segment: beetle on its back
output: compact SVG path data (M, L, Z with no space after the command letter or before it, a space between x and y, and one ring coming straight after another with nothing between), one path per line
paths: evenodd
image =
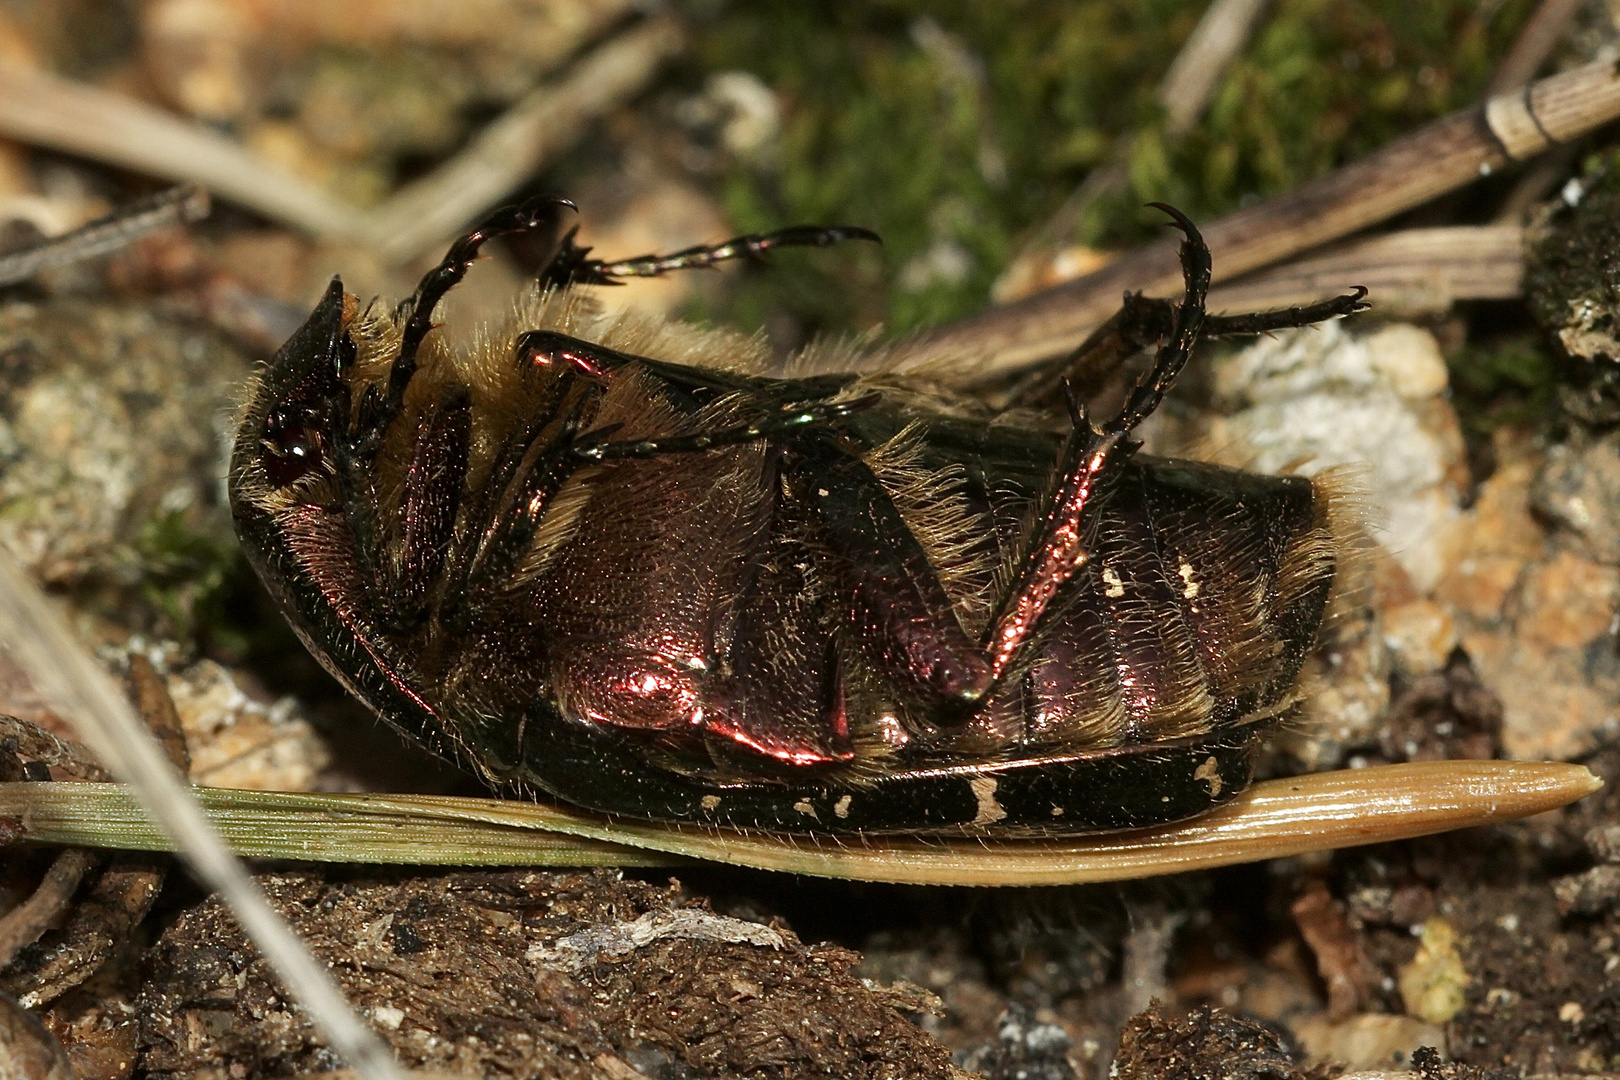
M769 378L758 347L730 335L603 316L580 288L793 245L872 237L862 230L799 228L671 255L603 264L567 237L513 324L458 353L433 331L432 310L495 233L555 226L564 201L547 198L501 212L456 245L397 314L363 310L337 283L264 371L242 414L231 472L232 508L248 555L314 655L381 716L410 736L472 764L492 784L540 789L579 806L642 817L792 832L1080 833L1177 821L1225 801L1247 784L1255 739L1296 701L1299 672L1322 623L1354 533L1330 484L1139 455L1130 432L1156 408L1200 337L1292 326L1360 309L1361 292L1302 311L1206 320L1209 252L1182 215L1185 292L1179 305L1133 298L1106 331L1112 342L1159 342L1151 365L1116 418L1098 424L1072 403L1065 436L1026 410L1002 414L928 383L875 373Z

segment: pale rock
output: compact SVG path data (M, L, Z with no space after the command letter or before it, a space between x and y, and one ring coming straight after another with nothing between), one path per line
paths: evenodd
M1397 982L1407 1015L1436 1025L1448 1023L1466 1005L1465 993L1471 979L1458 949L1457 934L1450 921L1435 915L1421 925L1419 946L1414 958L1398 971Z
M1536 509L1579 539L1588 554L1596 561L1620 566L1620 435L1611 435L1599 441L1589 442L1581 439L1549 447L1544 464L1531 489L1531 498Z
M1457 622L1446 608L1433 600L1418 599L1384 608L1381 618L1383 638L1395 664L1406 676L1413 678L1440 671L1446 666L1448 658L1459 642Z
M270 705L245 693L228 669L205 659L168 676L167 684L181 721L191 759L190 778L199 785L260 790L311 791L319 773L330 761L329 751L308 722L299 715L291 698Z
M1592 478L1587 471L1603 469L1603 445L1554 448L1543 453L1527 436L1504 429L1494 439L1498 468L1480 487L1475 505L1459 521L1452 537L1452 562L1431 596L1457 619L1459 637L1481 680L1503 702L1503 750L1518 759L1568 759L1592 750L1606 733L1620 732L1620 651L1615 650L1616 611L1620 604L1620 567L1596 558L1603 545L1602 528L1592 528L1604 508L1589 497L1608 481ZM1552 534L1535 514L1536 509L1565 528Z
M1286 725L1274 741L1280 749L1312 771L1335 767L1348 749L1375 740L1385 718L1390 698L1389 667L1390 657L1380 625L1379 613L1371 607L1358 607L1332 625L1327 644L1310 654L1301 675L1302 697L1297 722Z
M1430 589L1446 570L1448 541L1459 515L1460 481L1466 474L1461 430L1454 412L1445 398L1446 370L1433 335L1415 326L1388 326L1365 336L1354 336L1335 322L1263 339L1231 357L1215 374L1217 396L1236 410L1211 422L1208 440L1219 460L1263 472L1313 475L1331 467L1353 466L1363 470L1375 537L1395 555L1422 592Z
M1434 1047L1444 1053L1447 1044L1444 1030L1440 1026L1411 1017L1382 1014L1359 1014L1337 1022L1331 1021L1323 1013L1292 1023L1292 1029L1311 1058L1341 1065L1350 1070L1396 1069L1408 1066L1414 1051L1421 1047Z

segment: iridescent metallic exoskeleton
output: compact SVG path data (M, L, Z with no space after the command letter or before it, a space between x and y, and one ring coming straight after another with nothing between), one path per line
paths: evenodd
M231 472L232 508L249 557L313 653L386 721L510 790L540 790L579 806L639 817L791 832L1078 833L1176 821L1227 800L1248 782L1255 739L1291 706L1345 557L1344 514L1328 485L1140 454L1131 431L1155 409L1201 336L1292 326L1360 309L1360 292L1307 310L1206 320L1209 252L1182 215L1185 292L1179 304L1133 298L1089 350L1157 344L1152 363L1114 419L1097 424L1076 404L1055 424L1027 409L995 413L973 399L866 364L859 373L772 377L760 344L734 335L602 314L587 287L791 245L873 237L861 230L800 228L661 257L602 263L567 237L511 323L457 349L430 319L492 234L555 226L565 201L544 199L503 211L458 243L397 313L363 308L336 283L262 374L243 412Z

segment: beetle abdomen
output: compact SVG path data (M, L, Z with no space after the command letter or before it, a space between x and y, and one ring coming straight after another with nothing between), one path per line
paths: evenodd
M1313 643L1343 563L1353 554L1355 528L1332 481L1259 475L1201 463L1141 456L1130 463L1108 496L1088 544L1089 560L1048 615L1029 660L974 722L931 743L934 754L1004 758L1034 752L1087 752L1190 737L1273 718L1293 703L1298 672Z

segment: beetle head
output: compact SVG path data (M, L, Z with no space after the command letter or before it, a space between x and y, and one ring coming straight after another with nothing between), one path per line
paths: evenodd
M238 429L238 438L231 467L233 504L238 503L244 490L306 490L332 474L334 452L347 427L350 392L342 373L354 360L354 343L345 330L353 301L345 296L340 282L335 278L310 316L277 352L252 391Z

